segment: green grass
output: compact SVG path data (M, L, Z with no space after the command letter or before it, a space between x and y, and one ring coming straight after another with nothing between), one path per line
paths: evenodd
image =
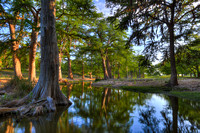
M121 88L125 90L133 91L137 92L148 93L163 93L168 92L172 90L172 88L168 87L160 87L146 86L138 86L140 87L134 86L122 86Z
M168 87L161 87L145 86L138 86L140 87L132 86L122 86L121 89L126 90L137 92L148 93L159 93L168 95L177 97L182 98L188 99L194 101L200 101L200 92L191 92L187 90L189 89L185 88L177 88L179 89Z
M176 96L177 97L184 98L195 101L200 101L200 92L195 92L181 91L172 91L168 93L170 94L168 95Z
M24 79L20 80L16 78L15 79L11 79L10 82L9 82L5 85L6 89L7 89L13 92L11 94L7 93L1 96L0 97L0 104L4 104L15 99L19 99L24 97L25 96L29 93L30 93L33 88L33 86L31 82L27 80Z

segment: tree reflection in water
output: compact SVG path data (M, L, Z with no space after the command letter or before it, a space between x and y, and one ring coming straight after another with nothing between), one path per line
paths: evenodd
M14 118L8 118L0 120L0 132L5 133L3 132L29 133L34 132L41 133L45 132L52 133L74 132L72 133L81 132L127 132L154 132L158 133L187 132L199 132L200 114L200 105L198 102L194 102L187 100L183 99L179 99L175 97L171 97L163 95L138 93L134 92L108 88L98 88L91 86L91 82L87 83L83 82L81 82L74 84L68 84L67 86L63 86L62 89L68 99L69 99L74 103L68 108L62 108L58 110L54 113L47 114L46 116L41 116L36 118L26 119L21 120L18 124Z
M157 116L156 115L156 111L154 106L156 106L157 105L148 106L150 105L145 106L145 109L141 110L140 111L139 116L139 120L143 126L143 131L146 132L158 133L162 132L167 133L188 133L192 132L196 133L200 130L199 129L192 120L190 123L187 119L183 118L182 114L180 113L179 112L179 101L177 97L174 97L170 96L166 99L169 100L169 104L164 108L160 112L162 117L161 118ZM181 101L183 100L182 98Z
M141 123L145 126L143 128L144 132L152 132L154 133L159 132L159 128L158 126L160 121L159 121L155 115L154 115L156 111L155 108L156 107L148 106L149 105L145 106L146 108L146 110L144 110L140 111L139 115L140 115L139 119L140 123Z

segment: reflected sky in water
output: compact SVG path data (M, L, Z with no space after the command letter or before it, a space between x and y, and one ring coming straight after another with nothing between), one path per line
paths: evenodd
M20 122L16 122L17 118L15 117L4 118L0 118L0 133L8 132L9 133L31 133L42 133L46 132L51 133L84 132L115 132L113 133L122 132L159 132L157 133L164 132L168 133L173 132L199 132L200 126L200 103L174 97L158 94L147 94L108 88L101 88L92 87L90 82L85 83L81 81L80 83L72 84L65 86L61 86L61 89L66 96L68 98L72 101L72 105L68 108L64 107L59 107L57 112L51 113L35 118L22 119Z

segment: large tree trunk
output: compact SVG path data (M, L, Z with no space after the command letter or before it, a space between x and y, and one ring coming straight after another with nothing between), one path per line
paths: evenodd
M102 66L104 74L104 78L105 80L109 79L109 76L107 71L106 62L106 58L103 53L103 51L99 51L101 52L102 64Z
M175 37L174 34L174 7L176 6L172 6L171 11L171 17L170 24L168 24L168 28L170 36L170 56L171 72L170 85L173 86L179 85L178 84L177 76L176 65L175 61L174 46ZM175 5L175 0L173 0L173 5Z
M73 75L71 67L71 62L70 55L66 58L68 58L68 78L73 79Z
M110 62L108 56L106 56L106 63L108 75L111 80L112 76L112 75Z
M36 79L36 71L35 64L35 60L37 45L37 41L38 37L39 29L38 29L40 25L39 20L39 15L38 12L34 18L34 27L32 28L31 41L30 49L29 54L29 80L34 82Z
M178 85L177 76L176 65L175 61L174 46L174 40L175 42L174 35L174 30L173 25L169 27L170 37L170 57L171 71L170 85L173 86L174 86Z
M85 79L84 74L84 61L82 61L82 79Z
M20 42L16 41L15 30L15 25L11 23L9 23L10 34L12 41L12 45L13 59L14 73L15 77L18 77L20 79L22 78L21 65L21 63L17 54L19 49L19 43Z
M50 97L54 100L56 105L69 105L70 101L64 96L60 90L59 81L58 83L59 71L59 60L57 42L56 32L55 23L55 0L41 0L41 42L40 40L41 46L41 54L40 75L39 80L38 82L32 91L32 98L36 100L45 98Z
M62 81L62 72L61 68L62 60L62 53L59 53L59 81Z
M106 66L106 61L105 57L102 56L102 65L104 74L104 78L105 80L108 79L109 79L109 78Z
M126 77L128 80L128 66L126 66Z

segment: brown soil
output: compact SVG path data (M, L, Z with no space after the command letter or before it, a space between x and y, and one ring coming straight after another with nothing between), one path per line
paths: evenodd
M165 79L156 80L150 79L138 79L132 80L134 79L130 80L119 80L112 79L108 80L104 80L97 82L96 82L91 85L96 86L110 86L116 88L123 86L165 86L167 82L167 80ZM180 79L182 80L178 80L179 85L174 88L186 88L190 90L191 91L200 91L200 79Z

